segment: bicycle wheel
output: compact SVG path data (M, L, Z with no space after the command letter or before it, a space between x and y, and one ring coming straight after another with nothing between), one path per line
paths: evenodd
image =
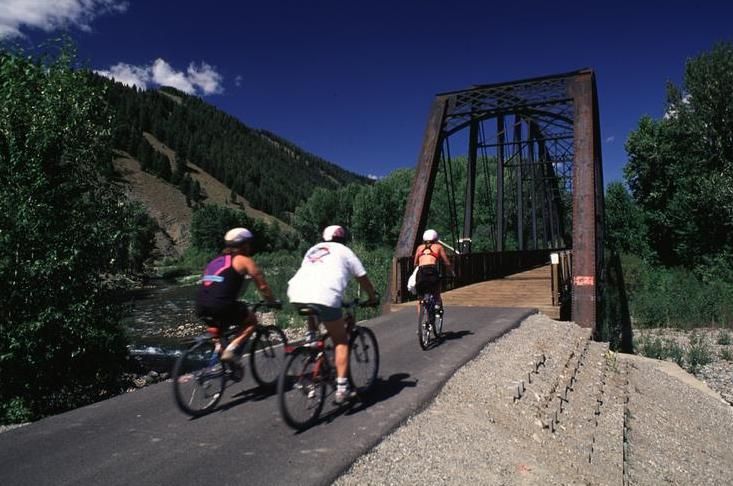
M368 393L375 384L379 370L380 359L378 346L376 338L372 330L368 328L360 326L356 326L352 332L350 342L349 375L350 384L359 395Z
M323 379L324 369L324 360L318 357L318 352L301 346L288 356L278 381L278 403L281 415L286 424L295 429L300 430L310 427L317 419L322 409L324 403L326 384Z
M214 343L210 340L202 340L184 352L175 363L172 374L174 395L176 403L182 411L192 416L200 416L212 410L221 398L225 385L225 371L218 355L214 350Z
M418 320L418 328L417 332L420 346L424 351L429 346L430 340L430 334L429 313L426 307L424 300L420 305Z
M285 362L285 358L286 354L285 349L287 339L283 331L274 325L258 327L255 333L250 350L250 366L254 378L258 385L267 390L272 391L276 388L278 378Z

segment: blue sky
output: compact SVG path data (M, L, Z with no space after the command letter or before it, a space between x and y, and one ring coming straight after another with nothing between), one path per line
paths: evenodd
M1 0L0 5L0 37L29 46L66 31L76 40L81 59L94 69L153 89L160 83L171 84L198 95L252 127L270 130L322 157L360 174L382 176L399 167L415 167L431 101L437 93L485 84L565 72L587 67L595 70L598 83L605 183L621 180L626 157L623 143L642 115L663 116L666 82L681 83L686 60L712 47L716 42L733 40L733 2L636 1L594 2L532 1L517 2L412 0L383 2L305 1L81 0Z

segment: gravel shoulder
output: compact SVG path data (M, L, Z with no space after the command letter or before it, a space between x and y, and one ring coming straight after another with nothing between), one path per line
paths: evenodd
M336 485L456 484L680 484L733 484L733 409L718 393L674 364L641 357L608 352L607 344L588 341L588 330L538 314L527 318L521 326L486 347L477 358L458 371L429 406L407 422L360 459L336 481Z

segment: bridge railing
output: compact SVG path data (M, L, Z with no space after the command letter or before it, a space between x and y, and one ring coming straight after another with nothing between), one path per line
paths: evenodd
M464 255L453 255L449 256L456 274L455 278L442 281L442 290L449 290L476 283L517 273L550 263L550 254L558 250L541 250L515 251L476 253ZM394 292L394 303L400 303L415 300L416 296L408 291L407 284L409 278L414 269L413 257L402 257L393 260L392 285ZM439 263L441 274L445 275L445 271Z
M552 305L561 307L561 317L565 307L569 306L572 295L572 250L563 250L551 253L550 257L551 269L552 293Z

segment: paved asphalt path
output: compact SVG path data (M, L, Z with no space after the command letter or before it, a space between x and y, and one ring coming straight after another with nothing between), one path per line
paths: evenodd
M423 352L417 342L414 308L371 319L367 324L375 331L380 348L381 362L378 384L367 402L337 409L329 401L317 425L301 433L295 433L280 419L275 396L261 396L249 376L241 383L231 385L215 412L194 420L180 412L173 403L171 382L164 382L0 434L0 485L165 485L214 484L218 485L329 484L359 457L412 415L426 406L455 371L478 354L485 344L515 327L535 310L459 307L448 307L446 311L445 340Z

